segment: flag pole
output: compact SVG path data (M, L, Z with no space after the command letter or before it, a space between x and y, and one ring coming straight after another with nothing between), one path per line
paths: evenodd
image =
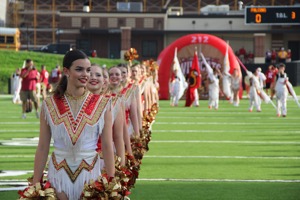
M236 58L239 63L245 71L245 72L249 72L248 71L247 69L237 56L236 57Z

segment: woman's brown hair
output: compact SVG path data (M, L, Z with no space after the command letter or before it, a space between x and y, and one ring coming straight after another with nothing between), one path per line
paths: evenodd
M73 51L68 51L65 55L63 59L63 67L67 68L69 70L72 65L72 64L75 60L82 59L88 59L88 56L83 52L79 50L71 50ZM59 97L62 97L64 94L67 88L67 83L68 81L66 76L64 75L63 75L56 88L54 92L54 96L55 95Z

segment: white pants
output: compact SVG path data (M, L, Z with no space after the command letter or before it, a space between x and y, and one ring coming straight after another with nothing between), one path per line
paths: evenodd
M208 103L209 107L213 107L214 109L218 109L219 101L219 88L218 84L210 84L209 87L209 101Z
M281 115L286 115L287 113L287 96L288 96L287 92L282 91L280 92L276 92L277 104L277 114L279 115L283 114Z
M15 91L14 94L13 99L13 103L16 103L21 102L20 95L20 91Z
M209 98L209 104L208 102L209 107L213 107L214 109L218 109L219 101L219 99L213 99Z
M255 88L250 88L249 97L249 110L252 110L253 108L254 105L256 109L258 111L262 110L261 109L261 100L257 93Z
M179 94L177 94L171 97L171 104L174 105L178 105L179 99Z

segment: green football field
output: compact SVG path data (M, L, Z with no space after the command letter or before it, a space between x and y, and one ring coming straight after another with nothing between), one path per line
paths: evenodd
M169 107L169 101L161 101L159 111L152 129L152 139L150 143L150 149L143 158L139 178L130 196L132 200L179 200L185 199L218 200L255 200L261 199L274 200L300 200L300 110L292 99L288 101L288 113L286 118L277 118L275 109L269 104L262 104L262 112L248 112L248 99L243 99L239 107L234 107L225 100L220 101L219 110L208 110L207 101L200 101L200 107L183 107L185 101L181 101L179 107ZM0 173L0 190L15 187L17 183L26 181L26 178L32 175L34 155L39 131L39 121L35 117L35 113L30 113L25 120L21 119L21 106L12 104L10 96L0 96L0 169L11 174ZM0 191L0 199L18 199L17 190L12 191ZM15 182L11 186L9 182Z

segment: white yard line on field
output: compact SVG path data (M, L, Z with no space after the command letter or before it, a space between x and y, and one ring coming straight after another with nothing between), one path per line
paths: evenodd
M300 157L284 156L273 156L275 157L267 156L159 156L155 155L149 156L150 155L145 155L144 158L166 158L171 159L175 158L194 159L265 159L284 160L300 160ZM34 155L0 155L0 158L34 158Z
M268 145L272 144L277 145L300 145L300 141L243 141L239 140L235 141L231 140L151 140L151 143L200 143L204 143L223 144L264 144ZM10 140L0 140L0 144L4 146L37 146L39 140L38 136L34 138L13 138ZM53 142L51 139L51 144L53 144Z
M0 172L0 177L15 176L25 175L29 173L33 173L33 171L31 170L27 171L29 170L25 171L27 170L5 170ZM0 184L1 186L1 182Z
M0 119L17 119L24 120L20 117L22 116L19 116L19 113L17 116L10 116L12 115L8 116L0 116ZM32 117L30 116L26 116L26 118L33 118L33 115ZM6 114L8 114L7 112Z
M262 122L157 122L154 124L161 125L180 125L273 125L273 126L277 124L280 126L288 125L286 126L294 125L298 125L299 127L299 122L292 123L288 122L290 123L279 124L275 122L270 123Z
M36 156L34 155L0 155L0 158L33 158Z
M161 125L201 125L241 125L274 125L278 124L275 120L275 122L233 122L235 121L231 122L181 122L183 121L177 122L159 122L159 121L154 124ZM0 125L38 125L41 123L37 122L0 122ZM295 125L299 125L299 122L295 121L296 122L286 122L283 124L279 124L281 126L288 125L286 126ZM178 118L181 119L183 118Z
M38 143L39 142L34 142L30 143L26 142L27 143L21 142L16 142L6 141L8 142L4 141L0 141L1 145L4 146L25 146L23 147L28 146L30 146L37 147Z
M294 179L296 180L269 179L251 179L247 180L241 179L185 179L167 178L138 178L137 181L161 181L165 181L184 182L264 182L269 183L267 182L276 183L296 183L300 182L300 180ZM3 180L5 181L0 181L0 185L9 185L7 184L14 185L26 185L29 183L22 181L17 181ZM1 188L0 191L3 189L2 191L5 191L5 189L6 188Z
M194 159L192 158L199 159L272 159L279 160L277 159L288 160L300 160L300 157L294 157L290 156L283 157L285 156L276 156L272 157L268 156L156 156L158 155L148 156L146 154L145 158L169 158L174 159L172 158L177 158Z
M263 180L250 180L232 179L183 179L165 178L150 178L152 179L146 178L138 178L137 181L166 181L183 182L269 182L276 183L274 182L287 183L296 183L300 182L300 180L267 180L269 179Z
M288 144L286 145L293 144L299 144L300 146L300 141L298 142L294 141L288 142L290 141L285 142L277 141L237 141L223 140L219 140L213 141L215 140L151 140L151 143L221 143L238 144Z
M39 132L39 130L37 129L33 130L19 129L2 129L1 128L0 133L13 132L11 133L17 132L21 132L19 133L24 132Z
M207 117L206 115L198 116L167 116L158 115L157 118L162 119L191 119L189 118L196 119L207 119ZM271 117L264 116L260 117L250 117L250 115L247 119L248 122L248 120L252 120L269 119L274 120L279 118L277 116ZM233 115L231 116L226 116L226 119L230 119L228 118L235 119L236 121L237 117ZM213 119L224 119L224 116L214 116ZM288 119L292 120L299 120L300 118L300 117L293 117Z
M0 192L3 191L13 191L24 190L27 186L29 184L24 182L24 184L19 184L24 186L16 187L2 188L0 188ZM16 185L14 184L8 184L11 185Z
M259 131L255 129L247 130L210 130L200 129L198 130L156 130L152 132L159 133L256 133ZM281 131L283 130L272 130L271 133L285 133L283 134L292 133L300 133L300 130L291 131L289 130ZM259 130L260 133L270 133L270 130Z
M180 130L179 129L175 130L169 129L171 130L165 129L159 129L153 130L153 132L158 133L166 133L164 132L171 133L254 133L252 132L257 133L257 129L253 128L254 129L240 130L219 130L207 129L189 130L188 129ZM0 133L14 133L31 132L35 133L40 131L37 129L0 129ZM300 133L300 130L283 130L285 131L279 130L272 130L271 133L281 133L288 134L286 133L296 134ZM270 130L259 130L260 133L270 133Z
M29 125L36 124L40 124L40 122L0 122L0 125L20 125L31 124Z
M207 130L209 129L190 130L184 129L186 130L165 130L163 129L153 130L153 132L158 133L200 133L253 133L251 132L257 133L257 129L253 128L254 129L240 130ZM13 133L18 132L16 133L29 132L39 132L39 130L37 129L33 130L23 129L0 129L0 133ZM271 132L274 133L283 133L285 134L289 133L294 134L300 133L300 130L284 130L286 131L278 130L272 130ZM259 130L260 133L270 133L270 131L271 130Z
M299 183L300 181L300 180L280 180L256 179L250 180L252 179L247 180L239 179L185 179L165 178L138 178L137 181L156 182L163 182L167 181L178 182L224 182L242 182L240 183L246 182L253 183L257 182L264 183ZM28 183L23 181L11 181L9 180L7 181L3 180L5 181L0 181L0 185L7 186L13 185L14 186L20 186L18 187L12 187L0 188L0 192L3 191L12 191L23 190L27 187Z
M249 115L250 119L252 115L250 115L258 112L250 113L249 113L248 108L244 111L234 111L233 113L231 109L228 109L228 111L225 111L223 110L219 112L220 111L209 110L202 112L200 110L192 112L190 112L186 110L172 111L174 110L159 111L159 115L167 116L171 115L172 116L184 116L184 117L188 116L192 117L193 116L200 117L208 115L216 115L217 113L222 116L223 115L231 115L229 116L241 115L249 114ZM273 115L274 113L274 118L278 118L276 115L276 110L274 110ZM265 117L267 116L263 116L261 117ZM257 117L256 115L255 117Z
M36 147L38 145L39 139L38 137L33 137L35 138L13 138L10 140L0 140L0 144L4 146L34 146ZM53 140L51 140L51 145L53 144Z
M166 116L172 115L183 116L187 116L191 115L190 117L196 116L198 117L202 115L204 116L207 115L216 115L216 112L202 112L204 113L196 112L190 112L183 110L181 111L176 112L172 111L159 111L159 114L162 115L168 115ZM246 112L247 114L247 111L243 112L220 112L220 115L245 115ZM276 117L276 112L275 115Z

